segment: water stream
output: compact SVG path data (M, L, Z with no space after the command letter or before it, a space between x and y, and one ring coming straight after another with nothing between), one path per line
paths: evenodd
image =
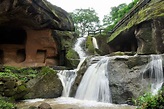
M79 55L80 59L87 56L86 55L86 54L82 46L81 47L82 43L85 43L86 38L84 37L79 37L81 38L77 38L77 42L75 44L74 49Z
M95 63L90 66L89 67L85 73L83 77L77 90L75 98L85 100L89 100L105 102L111 102L112 100L111 101L111 96L109 87L108 72L107 68L108 64L108 59L110 58L106 57L103 57L101 60L96 63Z
M92 37L92 42L95 49L99 49L96 38L94 37Z
M153 95L157 94L158 90L160 90L164 81L163 76L163 71L162 60L162 56L160 55L151 55L150 68L150 72L151 86L151 91Z

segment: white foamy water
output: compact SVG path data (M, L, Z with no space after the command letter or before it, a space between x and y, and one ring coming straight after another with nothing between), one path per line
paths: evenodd
M69 97L71 87L74 82L77 75L76 72L76 70L63 70L59 72L58 75L58 76L62 83L63 89L62 96L65 97Z
M94 48L99 49L96 38L94 37L92 37L92 41Z
M108 64L108 59L110 58L106 57L103 57L101 60L96 63L95 63L90 66L89 67L85 73L83 77L77 90L75 98L83 100L88 100L104 102L111 102L112 100L111 101L111 96L109 87L108 72L107 68Z
M19 102L16 104L18 108L19 109L29 109L30 106L34 106L37 107L42 103L46 103L51 104L49 105L53 108L51 109L136 109L136 107L134 106L129 106L125 104L119 105L109 103L105 103L93 101L84 100L80 100L73 98L63 97L59 97L61 98L49 99L34 99L26 100Z
M69 98L61 97L56 99L55 98L55 102L59 103L60 104L78 104L79 107L107 107L114 106L114 104L108 103L98 102L96 101L82 100L77 99L73 98Z
M81 38L77 38L77 43L76 41L74 49L79 55L80 59L86 56L86 54L84 50L81 46L82 43L85 43L86 38L84 37L79 37Z
M158 55L151 55L150 70L150 78L152 83L151 86L151 91L153 94L153 95L157 94L157 93L161 88L164 80L163 77L163 71L162 60L162 56Z

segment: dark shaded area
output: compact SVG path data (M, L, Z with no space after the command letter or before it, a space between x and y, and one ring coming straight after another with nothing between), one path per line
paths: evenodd
M126 31L122 32L120 35L115 38L115 40L114 40L109 43L108 43L110 47L110 52L115 52L119 51L124 52L136 52L138 47L137 43L137 39L135 37L135 33L134 35L135 28L131 28L128 32Z
M1 35L0 40L0 44L24 44L26 40L26 31L24 29L20 28L9 27L5 26L6 27L1 26L0 29L0 37Z

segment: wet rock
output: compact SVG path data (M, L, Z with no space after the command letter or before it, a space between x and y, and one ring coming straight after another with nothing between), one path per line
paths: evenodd
M45 103L43 103L39 105L38 108L39 109L52 109L50 105L51 104Z
M143 78L143 74L149 69L147 69L147 65L149 62L150 56L148 55L139 55L137 56L121 56L111 57L109 61L107 71L108 69L109 75L109 86L111 91L112 99L112 103L123 104L131 104L132 99L136 98L146 92L150 91L149 87L150 83L149 79L147 78ZM101 59L97 56L98 57L91 58L87 58L85 62L83 64L80 70L78 71L76 80L75 81L71 89L72 89L71 97L72 96L74 96L78 87L85 72L88 67L92 64Z

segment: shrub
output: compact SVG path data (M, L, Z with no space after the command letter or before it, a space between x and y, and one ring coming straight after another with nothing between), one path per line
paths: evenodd
M134 100L135 104L135 105L139 106L138 109L164 109L164 104L163 106L164 102L164 88L162 88L158 93L157 95L152 95L151 93L147 93L142 96L141 96L136 100Z
M0 99L0 109L15 109L16 108L14 104L8 102L1 98Z

